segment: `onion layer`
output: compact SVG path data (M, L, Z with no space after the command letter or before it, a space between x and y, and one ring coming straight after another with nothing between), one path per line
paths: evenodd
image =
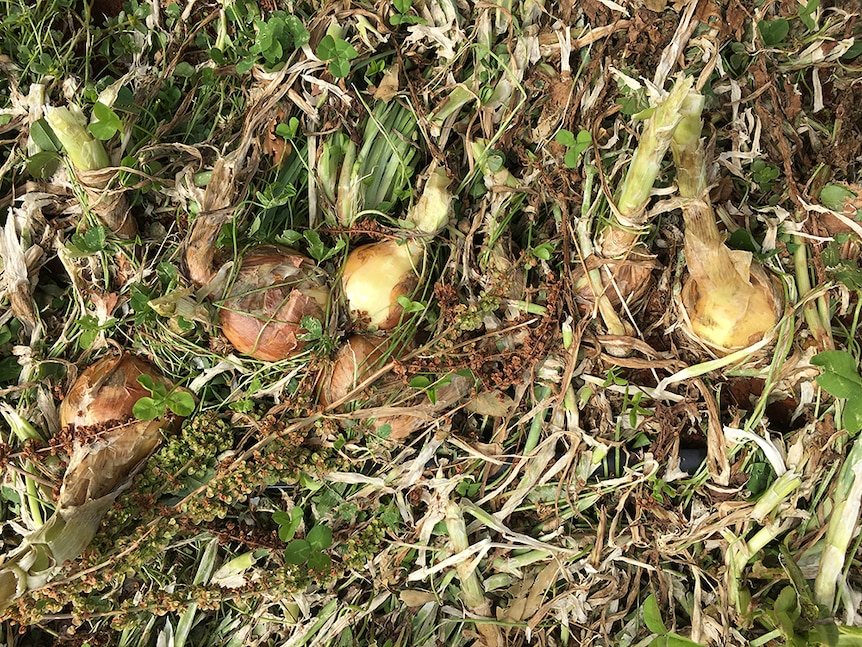
M228 296L221 305L219 320L224 334L239 352L267 361L279 361L297 354L305 348L305 342L298 338L302 333L302 318L310 316L322 321L329 296L325 275L312 260L290 249L268 245L256 248L246 253Z

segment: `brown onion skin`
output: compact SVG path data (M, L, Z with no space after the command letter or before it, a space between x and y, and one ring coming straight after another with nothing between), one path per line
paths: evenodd
M322 374L318 389L319 401L323 406L327 407L333 403L342 400L379 367L380 361L389 343L385 337L377 337L369 335L353 335L342 344L331 363Z
M328 293L324 274L312 260L290 249L267 245L252 249L244 256L235 281L219 312L219 319L223 333L238 351L264 361L280 361L302 352L307 344L298 338L304 331L301 325L302 318L308 315L323 321Z
M137 381L139 375L149 375L154 381L163 383L169 390L175 387L173 383L158 372L151 364L131 354L104 357L88 367L76 379L60 406L60 418L62 426L71 425L75 427L107 424L113 421L124 420L133 416L132 409L139 398L151 396L150 392Z

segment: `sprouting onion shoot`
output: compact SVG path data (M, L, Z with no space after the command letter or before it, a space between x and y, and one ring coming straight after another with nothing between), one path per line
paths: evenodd
M137 225L130 211L128 202L122 191L111 191L108 186L113 173L104 171L110 166L110 161L102 142L93 137L87 128L87 121L82 111L76 106L50 107L46 109L45 118L68 156L88 199L88 208L109 228L117 235L124 238L133 238L137 232Z
M615 200L615 208L610 225L601 232L598 248L604 257L614 259L628 255L649 227L647 206L651 191L659 173L662 161L669 147L677 125L682 117L681 108L692 86L692 78L683 76L677 79L671 91L642 114L648 115L636 150Z

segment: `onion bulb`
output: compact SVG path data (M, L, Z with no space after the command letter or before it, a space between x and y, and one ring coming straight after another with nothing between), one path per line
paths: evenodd
M150 392L138 382L138 376L145 375L151 377L155 382L163 384L169 391L174 388L173 383L162 375L149 363L133 355L125 354L116 357L110 356L99 360L84 370L75 381L60 406L60 418L62 426L70 425L74 427L106 424L110 422L124 420L133 416L133 407L140 398L150 396Z
M743 349L765 338L776 325L783 307L783 298L776 283L749 252L727 248L716 223L715 213L709 200L701 115L705 98L697 92L690 89L680 107L680 120L673 134L671 146L677 171L677 183L684 202L682 207L685 229L684 246L688 275L680 294L680 304L686 331L693 338L718 354L724 354Z
M323 372L318 389L320 403L326 406L344 399L375 370L379 368L380 362L389 344L389 339L368 335L353 335L345 341L339 349L332 362Z
M411 295L418 283L419 277L417 266L423 255L423 245L412 239L402 243L395 241L384 241L360 246L350 252L344 265L342 279L344 294L351 313L354 317L366 320L370 329L387 330L397 326L404 310L398 302L398 297Z
M628 258L617 261L599 259L595 256L590 256L585 261L586 274L581 267L575 275L574 289L577 299L578 307L582 314L587 314L595 305L595 296L592 283L588 272L606 266L601 272L601 289L611 305L616 309L624 302L630 309L644 297L652 286L652 272L656 265L655 261L644 256L636 259Z
M681 301L685 321L689 327L689 333L715 351L722 354L745 348L767 336L778 321L783 300L774 281L753 258L750 252L729 249L724 243L715 225L712 208L699 201L692 201L682 209L686 216L685 251L689 275L682 288ZM708 222L707 226L701 226L705 218Z
M143 420L110 424L131 417L135 401L150 394L138 381L138 376L145 375L168 390L175 386L146 361L128 354L98 360L79 375L60 407L61 422L65 426L106 425L94 442L86 434L76 436L56 503L54 513L41 527L24 537L18 547L0 556L0 609L5 608L24 593L41 587L84 551L98 531L103 517L118 496L131 482L160 442L167 419Z
M238 351L264 361L279 361L300 353L305 347L305 342L299 338L303 334L302 319L309 316L322 321L329 296L325 275L312 260L293 250L273 245L266 245L252 249L244 255L236 277L220 307L219 320L223 333Z

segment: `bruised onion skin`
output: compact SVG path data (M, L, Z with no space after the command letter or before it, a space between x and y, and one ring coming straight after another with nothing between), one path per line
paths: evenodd
M381 359L389 344L387 338L368 335L353 335L342 344L331 363L325 370L321 378L319 389L319 401L324 406L328 406L333 403L342 400L369 376L379 365Z
M410 296L418 284L417 263L421 260L422 248L419 243L409 240L400 245L398 241L389 240L360 246L352 250L345 261L342 277L344 293L351 313L357 318L366 319L371 330L388 330L397 326L402 317L403 307L396 300L401 296Z
M310 316L322 321L329 296L325 275L312 260L288 248L268 245L255 248L245 254L236 278L220 308L219 319L223 333L238 351L264 361L280 361L299 353L305 348L305 342L299 339L304 330L301 325L303 317Z
M132 408L140 397L150 396L150 392L138 382L139 375L148 375L155 381L164 384L170 391L174 386L172 382L163 376L149 363L131 354L104 357L88 367L76 379L60 406L60 418L62 426L72 425L74 427L100 425L133 417Z
M601 275L604 293L611 305L618 309L624 301L628 307L632 307L643 299L653 284L653 270L658 266L653 260L643 255L636 259L629 258L618 261L612 261L591 256L585 260L586 271L590 271L604 264L609 265L609 271L603 270ZM581 267L575 272L575 290L579 311L583 314L587 314L594 308L595 296L588 276L584 273Z

